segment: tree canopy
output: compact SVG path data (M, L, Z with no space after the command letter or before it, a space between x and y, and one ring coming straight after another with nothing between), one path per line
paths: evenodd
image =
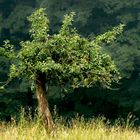
M39 73L46 73L46 83L50 84L61 85L72 85L73 87L86 86L90 87L97 84L106 86L110 86L112 82L116 82L119 78L119 74L115 65L110 56L102 52L101 47L99 46L102 41L110 42L116 38L116 35L121 34L123 26L121 25L113 29L113 31L108 32L103 35L98 36L93 40L88 39L83 37L77 33L76 29L72 27L72 23L74 15L74 13L65 16L62 27L58 34L50 35L48 34L49 28L49 21L43 9L41 8L31 15L28 19L31 23L30 33L32 40L30 41L24 41L20 42L21 48L18 52L13 52L15 57L18 61L18 63L11 66L10 71L10 78L23 75L30 79L35 80ZM5 46L11 47L8 43Z

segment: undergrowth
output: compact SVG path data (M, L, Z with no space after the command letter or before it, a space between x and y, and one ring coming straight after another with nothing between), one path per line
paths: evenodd
M21 113L21 116L19 121L18 122L13 119L9 123L1 122L0 125L0 140L139 140L140 138L139 128L134 128L133 125L132 117L130 114L126 120L119 119L115 121L113 125L107 120L103 117L94 118L87 121L85 121L84 117L75 117L75 118L68 121L61 117L55 117L54 122L55 122L55 126L54 131L50 134L46 133L41 120L39 116L34 117L34 120L29 114L28 117L23 114L25 113Z

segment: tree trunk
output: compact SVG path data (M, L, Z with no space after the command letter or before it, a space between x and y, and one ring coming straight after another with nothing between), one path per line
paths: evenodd
M43 122L45 126L45 129L48 131L46 132L51 132L53 128L53 122L51 114L49 109L48 100L46 88L45 83L45 74L39 74L37 79L36 82L36 91L38 102L39 114L41 115Z

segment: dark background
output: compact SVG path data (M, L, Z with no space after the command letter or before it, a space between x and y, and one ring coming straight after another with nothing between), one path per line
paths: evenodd
M77 89L73 92L70 92L66 94L61 93L60 89L56 87L52 87L50 90L50 100L49 100L52 111L56 104L57 111L59 115L63 115L69 117L73 116L77 113L86 117L90 117L99 115L103 115L110 119L114 119L120 117L126 117L130 112L139 118L140 114L140 0L134 0L133 1L127 0L118 1L108 0L41 0L0 0L0 44L2 47L3 40L8 39L15 45L18 50L20 48L18 44L21 40L25 40L29 39L28 31L29 25L26 18L36 9L40 7L45 7L47 13L50 20L50 34L56 33L59 29L64 15L72 11L76 12L76 15L74 25L83 36L94 38L97 35L105 32L112 29L112 27L116 26L121 23L126 24L123 34L120 35L115 42L110 45L101 47L112 56L121 73L122 79L117 85L113 85L112 89L102 89L98 87L94 88L86 89ZM36 109L37 102L34 93L30 90L29 83L24 79L16 79L7 86L5 90L0 90L0 120L4 120L9 121L11 117L18 116L20 108L23 107L26 109L29 107ZM7 78L8 70L10 62L0 55L0 81L5 81Z

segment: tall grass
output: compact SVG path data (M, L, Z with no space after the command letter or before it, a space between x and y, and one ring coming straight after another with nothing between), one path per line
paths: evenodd
M51 134L47 134L43 126L40 118L39 117L35 117L34 121L30 116L26 117L22 114L20 119L18 123L13 119L10 123L6 123L2 122L0 124L0 140L140 140L140 134L138 130L132 127L132 123L130 123L130 119L129 117L127 121L117 120L115 124L114 125L110 125L109 121L108 121L103 117L101 117L87 121L85 121L83 117L77 118L71 120L66 122L66 120L60 117L55 118L55 125L56 123L55 129Z

